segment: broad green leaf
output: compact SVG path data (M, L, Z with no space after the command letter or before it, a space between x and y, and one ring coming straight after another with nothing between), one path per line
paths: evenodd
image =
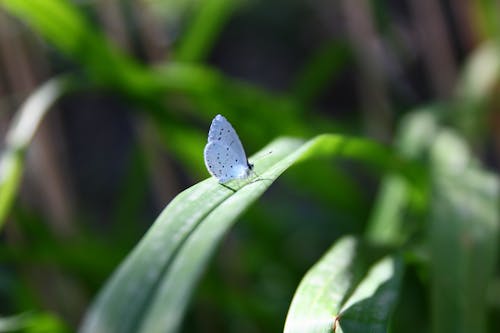
M42 85L29 97L16 114L6 136L6 145L0 156L0 230L4 222L10 209L18 189L24 167L24 162L25 152L31 141L40 123L50 108L63 94L67 92L69 86L67 78L57 78L49 81Z
M334 135L321 135L306 142L296 139L287 138L275 140L249 161L255 161L257 178L246 182L236 181L230 182L231 190L217 183L215 179L208 179L195 185L181 193L168 205L151 228L132 252L120 266L103 289L87 314L81 328L81 332L174 332L178 327L196 282L221 238L247 207L256 200L272 183L279 175L296 162L315 157L340 157L356 159L370 164L382 169L391 168L403 170L404 164L392 155L389 150L371 141Z
M498 210L499 194L499 182L498 177L482 169L470 154L467 147L459 137L450 131L441 131L432 148L432 199L430 227L431 287L432 324L433 332L486 332L487 296L487 288L493 276L498 246L499 218Z
M364 278L356 287L353 293L343 305L339 315L337 317L336 332L353 333L361 333L365 332L382 333L388 331L390 315L391 315L395 306L400 287L403 272L401 260L393 257L388 257L381 260L374 265L370 269Z
M208 121L217 113L223 113L232 123L239 123L238 132L249 152L272 140L277 132L289 136L308 137L318 132L343 132L329 120L313 115L291 97L269 92L250 84L224 76L221 72L208 67L190 63L169 62L161 66L148 68L116 49L86 17L85 13L76 4L63 0L37 1L36 4L22 0L0 0L0 5L10 14L20 19L70 60L81 65L86 78L85 82L122 94L128 100L133 100L137 110L144 110L151 116L163 143L190 174L199 177L205 174L201 151L206 141L206 133L193 126L192 117L184 118L189 114ZM316 197L332 198L328 205L343 206L345 210L361 211L352 208L361 198L356 192L356 184L345 177L339 181L341 170L333 170L332 164L314 168L315 176L323 182L310 181L305 177L293 177L306 185ZM219 25L240 1L234 0L223 4L218 0L211 0L210 4L204 4L210 9L200 9L200 16L194 19L194 26L200 20L207 24ZM205 52L207 45L198 45L197 36L204 29L187 27L188 34L179 37L178 46L182 49L189 50L191 60L200 58L194 53ZM215 22L208 22L201 13L205 10L213 11L216 6L224 17L214 18ZM325 196L325 184L332 181L339 185L338 191ZM324 72L319 79L308 74L306 80L325 80ZM328 66L324 56L319 67ZM179 107L186 108L190 112L179 112ZM307 115L306 122L301 115ZM193 35L190 31L199 31ZM184 41L184 37L192 40Z
M302 280L296 292L287 316L284 333L305 332L316 333L337 332L387 332L388 321L396 300L402 275L402 266L399 259L391 258L384 258L366 271L362 252L356 239L352 237L346 237L336 242L333 246L318 263L314 265Z
M310 269L301 282L296 292L290 307L287 317L284 330L285 333L298 332L330 332L335 322L335 318L341 309L342 303L350 290L354 276L357 240L352 237L345 237L335 243L331 249L327 251L323 258Z

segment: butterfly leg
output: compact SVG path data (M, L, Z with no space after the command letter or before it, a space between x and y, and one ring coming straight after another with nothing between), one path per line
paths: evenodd
M227 185L226 185L222 183L218 183L227 189L233 192L234 194L236 191L236 190Z

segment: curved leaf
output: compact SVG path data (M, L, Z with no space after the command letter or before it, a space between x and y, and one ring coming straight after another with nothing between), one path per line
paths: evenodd
M367 332L387 332L388 319L394 307L402 275L402 265L399 259L388 257L379 261L366 272L364 257L357 241L354 237L345 237L336 243L325 255L306 275L300 284L295 294L286 320L284 333L303 332L344 332L348 333Z
M378 333L384 333L388 331L389 318L395 306L401 283L403 269L401 260L396 257L386 257L372 266L362 281L356 287L355 291L343 305L341 310L337 318L336 332L355 333L369 332Z
M39 125L50 108L69 88L69 82L68 78L56 78L48 81L38 88L27 100L16 114L6 136L6 146L0 157L0 228L1 228L15 197L21 178L24 167L24 156L26 150L34 136Z
M318 263L313 266L303 279L298 288L294 297L287 316L284 332L329 332L333 327L335 320L335 316L340 310L343 301L351 286L351 279L353 275L353 265L356 253L356 240L352 237L345 237L337 242L325 255Z
M172 332L177 329L194 286L210 256L224 234L235 221L237 217L267 189L277 177L293 164L304 159L323 156L341 156L361 160L382 168L401 168L402 164L386 148L371 141L334 135L321 135L309 141L286 138L276 140L265 148L250 161L256 161L256 172L259 176L247 182L233 181L228 184L233 190L219 184L212 178L201 182L182 192L168 205L148 232L111 278L98 297L83 322L80 332Z

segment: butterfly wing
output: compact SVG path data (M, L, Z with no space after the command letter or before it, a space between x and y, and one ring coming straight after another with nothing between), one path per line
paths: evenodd
M213 120L209 130L208 139L208 143L213 142L218 142L229 147L238 158L240 160L244 160L245 163L247 163L247 158L244 149L240 140L236 132L232 126L227 120L226 118L219 114Z
M206 146L204 152L204 158L206 166L211 175L215 176L221 184L233 179L244 178L248 176L249 170L246 159L242 159L242 156L230 146L221 143L218 141L209 142Z

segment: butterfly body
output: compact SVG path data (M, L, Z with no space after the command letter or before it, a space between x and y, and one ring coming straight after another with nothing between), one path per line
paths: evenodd
M230 123L222 115L218 115L213 119L208 136L208 142L204 150L204 158L206 166L210 174L218 179L219 183L224 183L234 179L244 179L250 176L253 165L249 163L240 140L236 132Z

